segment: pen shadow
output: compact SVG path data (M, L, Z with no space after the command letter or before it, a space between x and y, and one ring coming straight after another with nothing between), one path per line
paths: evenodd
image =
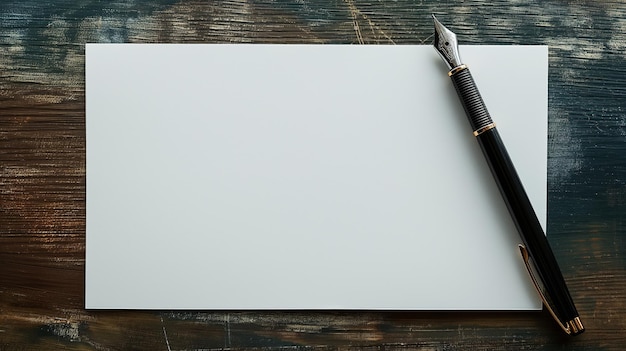
M445 77L447 76L449 71L450 71L447 67L442 61L441 57L437 54L436 53L432 55L431 54L432 66L433 67L438 67L436 68L440 73L441 77ZM433 52L435 51L434 49Z

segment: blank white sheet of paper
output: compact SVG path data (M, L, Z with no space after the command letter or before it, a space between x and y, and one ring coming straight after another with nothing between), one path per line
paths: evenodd
M541 306L516 248L520 239L470 127L443 62L431 46L88 44L86 48L86 208L86 309L330 309L385 310L538 310ZM468 64L545 229L546 209L548 49L544 46L461 46L462 59Z

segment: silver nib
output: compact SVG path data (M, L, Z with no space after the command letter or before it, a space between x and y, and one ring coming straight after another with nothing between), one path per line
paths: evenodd
M462 65L459 53L457 40L455 34L440 23L433 14L435 32L433 45L442 58L447 63L449 70Z

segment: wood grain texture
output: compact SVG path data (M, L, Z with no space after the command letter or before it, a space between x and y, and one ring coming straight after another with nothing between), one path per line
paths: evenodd
M231 349L464 350L622 350L626 342L626 246L624 218L626 199L626 85L626 1L409 1L312 0L216 1L47 1L20 0L0 2L0 350L184 350ZM429 44L432 39L431 13L435 13L458 34L462 44L546 44L550 46L549 108L548 235L588 331L577 339L564 338L546 313L358 312L316 311L265 312L243 311L219 312L193 311L87 311L83 309L85 223L84 42L168 42L402 44Z

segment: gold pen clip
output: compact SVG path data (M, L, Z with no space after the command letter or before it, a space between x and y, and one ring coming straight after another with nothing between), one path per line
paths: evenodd
M522 244L518 245L523 260L533 283L542 301L552 316L565 333L569 335L573 334L577 334L585 329L578 317L566 323L566 325L560 320L552 308L550 299L547 295L543 286L539 279L537 279L534 265L530 263L530 258L527 248Z

